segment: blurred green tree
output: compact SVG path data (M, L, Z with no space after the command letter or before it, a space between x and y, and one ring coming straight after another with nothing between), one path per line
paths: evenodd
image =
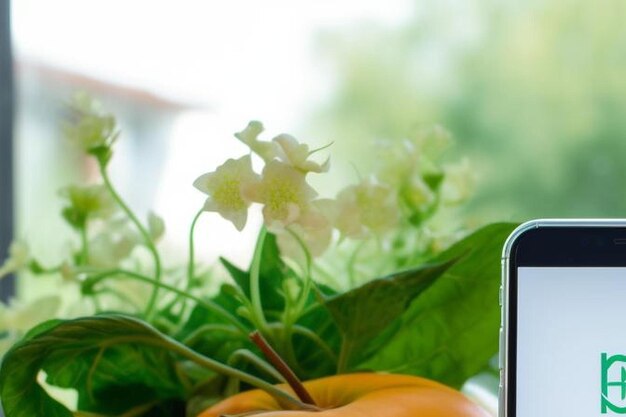
M479 190L467 214L476 221L538 217L626 216L626 200L621 187L626 178L626 67L626 3L620 0L608 0L601 3L578 0L538 0L522 2L486 0L425 0L417 3L414 14L399 28L361 27L337 33L324 33L320 44L335 67L337 89L313 118L317 132L321 129L337 139L337 150L360 162L374 158L358 145L365 140L397 140L410 135L421 124L442 123L452 131L459 144L458 151L468 155L481 175Z

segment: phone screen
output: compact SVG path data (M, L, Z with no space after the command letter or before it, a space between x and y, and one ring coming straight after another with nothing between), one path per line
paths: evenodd
M517 273L517 316L516 417L553 417L558 416L581 417L626 414L626 267L519 267Z

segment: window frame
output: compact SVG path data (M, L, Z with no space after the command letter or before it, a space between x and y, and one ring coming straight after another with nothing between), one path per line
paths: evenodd
M14 185L13 152L14 108L14 86L13 59L11 35L10 0L0 0L0 264L8 253L8 249L13 238L14 228ZM15 277L11 276L0 280L0 300L7 302L15 293Z

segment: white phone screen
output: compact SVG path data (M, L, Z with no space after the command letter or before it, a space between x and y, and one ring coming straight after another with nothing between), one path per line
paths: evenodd
M519 267L518 272L516 412L517 417L587 417L626 414L626 268L601 267Z

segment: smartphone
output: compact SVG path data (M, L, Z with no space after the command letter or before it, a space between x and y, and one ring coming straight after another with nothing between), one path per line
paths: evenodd
M514 231L505 244L502 260L503 280L501 290L502 317L500 335L500 417L587 417L626 414L626 220L533 220L522 225Z

